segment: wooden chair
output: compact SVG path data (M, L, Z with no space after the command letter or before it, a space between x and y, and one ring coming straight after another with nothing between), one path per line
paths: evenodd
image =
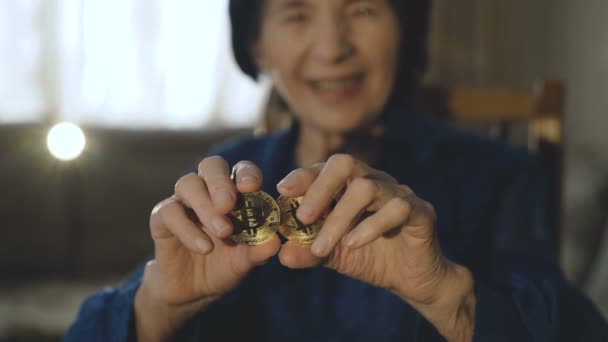
M531 152L538 155L547 175L550 187L547 196L550 223L554 230L557 247L559 247L561 215L562 211L563 157L563 124L566 90L564 82L557 80L546 80L529 92L508 88L496 88L492 89L460 87L445 88L433 86L424 86L420 88L416 97L417 106L420 111L441 120L446 120L450 123L459 126L465 126L505 141L526 146Z
M550 224L553 228L557 249L559 245L561 214L562 172L563 118L565 99L565 84L558 80L546 80L530 92L508 88L488 89L460 87L445 88L434 86L421 86L416 96L416 104L420 112L457 126L465 126L505 141L526 146L533 153L538 154L546 171L550 186L547 196ZM263 119L256 129L256 133L261 134L289 127L291 123L291 116L286 114L287 108L276 91L271 91Z

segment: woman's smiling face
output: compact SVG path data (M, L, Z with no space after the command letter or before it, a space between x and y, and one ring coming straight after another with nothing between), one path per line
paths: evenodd
M369 124L378 116L391 96L396 77L399 52L399 24L397 16L388 0L265 0L262 15L260 34L253 48L253 54L261 70L271 76L277 89L292 111L302 123L331 134L347 133Z

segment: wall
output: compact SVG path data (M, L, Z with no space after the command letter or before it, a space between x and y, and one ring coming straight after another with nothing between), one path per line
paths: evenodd
M41 125L0 126L0 188L3 192L0 198L0 224L5 232L11 230L0 241L0 273L4 276L0 281L0 286L20 279L69 276L84 277L95 277L120 274L132 270L134 266L152 256L152 242L149 235L148 221L151 210L159 202L172 194L174 185L180 176L192 171L211 145L232 135L244 134L244 130L215 132L147 132L85 129L88 139L86 151L77 161L67 164L58 162L51 157L45 146L46 126Z
M456 1L434 0L435 10L431 48L433 55L433 67L428 76L429 81L447 85L459 84L482 86L504 85L530 89L536 80L551 77L565 80L568 88L567 109L565 121L565 169L562 262L567 275L575 282L585 285L592 299L608 298L608 292L600 284L608 282L596 271L608 268L608 251L602 261L594 260L602 240L601 235L608 212L608 127L608 97L605 93L608 88L608 24L606 20L608 2L601 0L570 1L566 0L513 0L509 1L467 0ZM608 311L608 299L603 304Z
M608 314L608 273L599 271L608 269L608 232L604 229L604 238L599 237L602 227L607 227L608 205L608 97L606 93L608 86L608 23L605 18L608 11L608 2L601 0L582 0L578 1L554 0L550 26L552 31L549 37L551 62L548 69L568 81L569 89L568 114L567 119L568 137L566 167L567 180L565 189L566 199L565 241L563 258L566 271L575 279L583 281L585 277L585 271L590 270L585 286L592 299L600 302L606 314ZM604 255L600 258L596 258L597 247L603 242ZM591 265L587 265L588 261L595 259Z

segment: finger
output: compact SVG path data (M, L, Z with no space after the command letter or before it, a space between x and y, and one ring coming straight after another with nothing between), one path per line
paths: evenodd
M426 213L426 209L420 207L423 202L418 200L408 200L401 198L392 198L386 205L373 215L365 219L344 238L344 244L350 248L360 248L372 242L393 230L402 228L405 229L414 236L423 240L427 239L432 235L433 230L431 213Z
M324 257L328 256L338 243L354 224L356 220L374 200L380 188L375 181L364 178L355 178L347 188L343 196L338 202L332 212L327 217L323 226L311 247L312 253L319 257Z
M243 246L247 248L247 257L250 267L259 266L264 264L272 257L277 254L277 253L281 247L281 242L279 237L275 233L270 239L266 241L261 244L254 246Z
M258 191L262 187L263 179L262 173L260 169L253 162L247 161L242 161L234 165L232 175L233 173L236 183L237 190L244 193L248 193Z
M169 232L180 241L179 242L193 252L204 255L211 253L213 249L213 244L210 238L204 233L202 229L188 218L185 208L176 201L170 201L163 205L156 214L160 216L162 223L166 229L165 233ZM168 235L158 235L153 232L152 236L155 242L160 242L158 247L162 247L162 241L167 239Z
M217 212L213 204L203 180L197 175L192 173L183 177L176 183L175 190L176 197L195 212L198 219L204 226L209 228L215 236L221 239L228 237L232 232L232 226L228 219L223 215Z
M351 156L342 154L338 154L330 157L318 176L307 190L303 201L297 212L298 218L305 224L310 224L317 220L330 204L335 195L339 193L353 175L354 170L359 162Z
M288 174L282 181L278 183L277 188L278 191L281 195L292 198L299 197L305 194L308 189L318 176L326 163L317 163L310 167L297 169Z
M359 172L359 173L366 174L366 177L372 179L378 180L389 184L398 184L397 180L386 172L380 170L374 169L362 163L360 163L360 167L362 168Z
M231 179L230 178L230 173L228 163L221 157L215 156L206 158L199 164L198 175L203 178L215 208L222 214L226 214L233 210L236 202L236 188Z
M279 259L282 265L292 269L312 268L322 263L324 259L313 254L309 245L304 245L289 241L282 246L279 252Z
M161 217L160 212L165 206L172 202L176 202L177 200L175 196L166 199L157 204L153 209L151 213L150 219L150 223L151 237L155 240L166 239L170 239L174 237L173 233L166 227Z

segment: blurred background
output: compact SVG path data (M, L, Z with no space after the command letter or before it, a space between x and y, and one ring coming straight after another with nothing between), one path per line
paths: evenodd
M75 316L83 297L106 284L117 284L127 272L153 254L148 231L148 215L155 204L172 193L177 178L193 169L210 145L235 135L252 132L268 101L270 84L264 79L257 85L239 73L230 50L227 0L0 0L0 225L0 341L57 341ZM608 315L608 213L608 97L604 93L608 87L608 2L601 0L510 0L435 0L430 48L433 63L425 82L440 86L501 87L531 90L538 81L549 78L563 80L567 89L561 161L560 259L567 276ZM71 161L62 161L50 154L47 145L58 146L57 154L64 159L77 156L80 136L63 131L47 141L48 130L59 121L70 121L83 127L86 144L83 152Z

